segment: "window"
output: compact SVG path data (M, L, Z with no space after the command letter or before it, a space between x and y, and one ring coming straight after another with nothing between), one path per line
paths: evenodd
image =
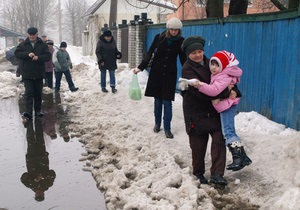
M206 6L205 3L207 1L203 0L196 0L196 7L205 7Z

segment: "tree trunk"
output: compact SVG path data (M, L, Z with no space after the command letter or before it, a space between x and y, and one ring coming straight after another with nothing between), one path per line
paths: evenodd
M223 4L223 0L208 0L206 6L206 8L207 18L214 17L218 17L222 18L224 17L224 13L223 11L224 9Z
M288 7L288 9L298 8L300 3L300 0L289 0Z
M229 6L229 15L230 15L247 14L248 2L248 0L231 0Z
M285 8L283 4L282 4L277 0L271 0L272 3L280 10L285 10L288 8Z

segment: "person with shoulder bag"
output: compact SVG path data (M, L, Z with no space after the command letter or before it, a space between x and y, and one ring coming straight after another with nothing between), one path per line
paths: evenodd
M154 108L155 124L153 129L156 134L161 130L162 113L163 111L163 124L166 138L172 138L174 137L171 131L172 109L172 100L174 102L177 79L177 59L178 55L182 66L186 59L186 55L181 48L184 39L181 35L182 22L177 18L172 18L166 23L167 28L164 32L156 35L147 53L138 67L133 70L135 74L147 68L148 65L151 60L153 53L155 52L153 59L145 93L145 96L154 97Z

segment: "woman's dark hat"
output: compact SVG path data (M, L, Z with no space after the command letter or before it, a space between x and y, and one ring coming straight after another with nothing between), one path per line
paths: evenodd
M112 32L109 30L105 31L103 33L104 36L112 36Z

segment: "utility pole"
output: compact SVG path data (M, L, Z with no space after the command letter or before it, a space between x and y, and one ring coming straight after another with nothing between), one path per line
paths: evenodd
M58 0L58 13L59 11L58 17L59 21L58 19L59 27L59 44L62 40L62 20L61 22L62 18L61 5L61 0Z
M109 23L109 27L111 28L114 22L115 24L117 20L117 0L111 0L110 10Z

